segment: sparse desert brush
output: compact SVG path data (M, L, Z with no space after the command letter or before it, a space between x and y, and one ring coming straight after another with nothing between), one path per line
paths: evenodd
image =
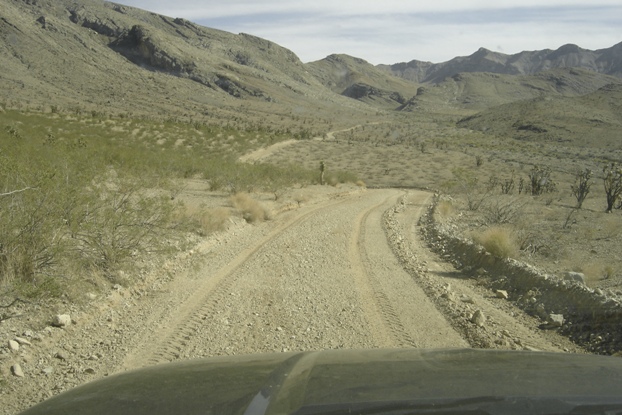
M259 222L271 219L269 210L259 202L255 200L247 193L237 193L231 197L231 201L234 207L240 211L244 219L250 223Z
M179 219L190 222L190 224L199 235L207 235L214 232L224 230L227 222L230 216L230 209L222 207L216 208L207 208L203 206L182 206L178 211Z
M519 252L518 245L516 238L512 229L505 227L495 226L489 228L484 231L473 236L473 240L481 245L492 255L499 258L516 258Z
M202 229L208 232L212 232L219 231L224 229L228 220L230 216L230 212L229 209L222 207L218 208L215 208L205 211L201 217L201 222Z
M483 208L483 215L488 224L502 224L515 223L518 219L524 215L525 206L527 202L514 197L509 197L504 194L493 197Z

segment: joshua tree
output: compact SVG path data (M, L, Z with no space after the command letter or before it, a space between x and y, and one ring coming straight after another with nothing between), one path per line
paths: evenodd
M603 178L607 202L607 213L611 212L616 202L622 193L622 168L615 163L611 163L603 168L604 177Z
M551 192L555 190L555 185L550 176L551 174L551 169L547 167L534 166L529 174L531 194L535 196L540 195L544 193Z
M588 194L590 190L591 184L592 171L586 168L584 171L578 170L575 174L575 181L571 188L573 194L577 200L577 209L581 209L582 205Z

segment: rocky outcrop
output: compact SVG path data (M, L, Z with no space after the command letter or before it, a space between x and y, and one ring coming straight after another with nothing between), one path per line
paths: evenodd
M68 10L70 14L70 20L74 23L86 28L88 28L102 35L110 37L114 37L118 36L123 32L123 28L119 27L113 20L106 18L101 18L90 12L86 8L76 5L75 7Z
M111 48L120 53L134 63L139 65L148 66L161 71L170 72L178 74L183 73L191 73L194 69L193 63L180 56L177 56L166 49L159 40L157 35L145 27L140 25L135 25L129 30L120 35L118 39L111 43Z
M371 98L372 99L377 98L394 101L398 104L405 104L406 100L399 92L383 90L363 83L357 83L350 86L343 91L342 95L350 98L357 99Z

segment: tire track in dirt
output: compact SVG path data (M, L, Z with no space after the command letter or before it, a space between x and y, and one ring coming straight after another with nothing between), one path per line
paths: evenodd
M413 280L402 268L390 248L381 221L384 212L393 207L405 192L391 189L369 191L327 201L297 213L249 245L219 270L210 270L207 263L197 275L205 281L198 281L191 295L162 319L160 325L141 338L125 359L122 368L128 369L180 359L214 355L331 348L408 347L433 347L462 346L464 342L442 317Z
M141 346L135 348L135 352L130 354L125 358L122 368L128 369L175 360L204 320L211 317L240 277L235 271L266 245L287 230L303 222L320 211L332 209L341 204L352 202L349 198L340 198L321 204L281 225L238 255L215 274L207 279L203 285L191 296L167 323L150 335Z
M365 306L366 317L373 330L372 334L378 347L416 347L416 343L409 335L405 329L398 315L393 308L390 301L369 273L369 260L365 246L366 226L369 215L375 210L385 205L390 200L398 198L393 195L363 212L357 217L350 241L350 258L354 269L355 283L361 299L361 303Z

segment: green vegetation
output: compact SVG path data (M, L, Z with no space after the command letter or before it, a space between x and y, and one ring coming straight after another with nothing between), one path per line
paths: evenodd
M140 255L166 252L179 245L189 230L205 234L222 228L229 215L221 209L188 209L177 201L181 181L190 178L206 180L212 190L224 190L232 194L262 190L275 192L284 187L318 182L315 171L292 165L244 164L236 161L240 155L252 150L289 137L266 129L255 130L171 121L106 117L97 113L63 114L57 110L50 114L0 111L0 290L28 296L59 295L69 283L79 285L85 282L81 275L99 276L103 280L119 282ZM234 203L249 222L268 219L268 213L247 194L234 196Z

